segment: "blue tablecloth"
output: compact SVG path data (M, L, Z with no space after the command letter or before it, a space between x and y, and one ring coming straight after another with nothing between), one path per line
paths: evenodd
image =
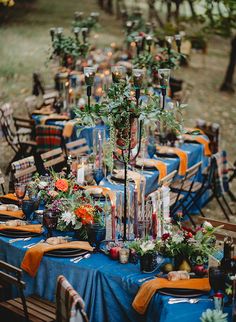
M37 274L35 278L31 278L26 272L23 277L26 283L26 296L33 293L51 301L55 300L55 288L57 276L61 274L64 275L85 300L87 311L91 322L172 322L176 321L187 322L198 322L202 312L208 308L212 308L214 304L210 301L201 301L196 304L189 304L184 303L172 305L168 304L169 296L156 294L149 305L147 313L143 316L134 311L131 305L134 298L141 284L139 280L149 275L140 273L139 265L129 264L121 264L102 254L94 254L89 258L83 260L76 264L72 263L68 258L57 258L44 256ZM41 239L37 237L25 242L15 242L13 245L8 243L8 238L4 237L0 237L0 259L19 267L24 256L25 250L22 246Z

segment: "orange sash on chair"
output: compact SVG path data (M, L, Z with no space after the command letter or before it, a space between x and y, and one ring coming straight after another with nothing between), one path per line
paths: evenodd
M8 226L4 224L1 224L0 226L0 230L14 230L18 231L29 232L33 233L38 234L42 233L42 225L40 224L25 225L19 226Z
M185 280L170 281L164 278L156 278L156 279L146 282L141 286L132 304L133 308L140 314L145 314L145 313L150 302L155 293L160 289L165 288L188 289L200 290L205 291L210 291L211 288L209 283L209 279L207 278L200 278Z
M159 181L164 177L167 175L167 166L163 161L152 159L148 159L145 158L141 159L137 159L136 163L141 166L152 166L156 168L159 172L159 177L158 181Z

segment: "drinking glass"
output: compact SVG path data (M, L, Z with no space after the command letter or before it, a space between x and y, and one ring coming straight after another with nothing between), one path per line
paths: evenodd
M26 193L26 188L27 188L26 184L20 183L15 183L14 187L15 189L15 193L18 200L19 206L20 209L22 207L22 203Z
M52 237L52 230L56 228L58 220L58 214L54 213L50 211L48 211L43 214L43 225L47 228L48 232L47 234L47 238Z
M32 219L32 214L34 213L35 207L35 201L33 200L23 200L22 205L22 210L25 216L27 221L33 220Z
M103 169L99 168L98 169L94 169L93 172L94 179L96 182L98 186L99 184L104 177Z
M150 158L154 158L153 157L156 152L155 138L153 137L149 137L148 142L148 144L147 151Z
M214 291L215 295L218 291L224 291L225 287L225 275L224 270L219 267L210 267L209 270L209 280L211 287Z

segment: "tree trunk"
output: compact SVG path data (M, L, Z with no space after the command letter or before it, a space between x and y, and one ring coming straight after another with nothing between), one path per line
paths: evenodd
M111 0L107 0L107 4L106 11L110 14L112 15L113 13L113 1Z
M164 24L157 11L155 7L155 2L157 1L153 0L148 0L149 12L149 19L152 20L153 18L158 21L159 24L163 29L164 25Z
M194 17L196 17L196 14L193 2L195 1L192 0L188 0L188 1L193 18Z
M102 10L104 7L104 0L98 0L99 5L101 8Z
M170 22L171 18L171 11L172 5L171 0L168 0L167 3L167 14L166 18L167 22Z
M235 67L236 61L236 37L235 35L231 43L231 47L230 60L227 69L224 81L220 88L221 92L222 91L234 92L235 91L233 87L233 79Z

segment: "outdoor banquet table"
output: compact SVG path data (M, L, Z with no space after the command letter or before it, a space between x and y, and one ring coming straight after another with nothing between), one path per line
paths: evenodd
M98 253L99 254L92 254L90 258L84 259L78 263L71 262L69 258L59 258L44 256L40 265L39 269L35 278L31 278L27 273L24 273L23 278L27 285L25 295L36 294L51 301L55 300L55 288L58 275L64 275L83 298L86 304L86 310L92 322L139 322L143 321L150 322L171 322L175 321L190 322L198 322L202 312L209 308L213 308L213 301L201 301L196 304L192 304L184 303L172 305L168 304L168 300L171 296L166 296L156 293L151 302L145 315L139 315L132 307L132 302L141 284L140 280L146 277L155 274L141 274L139 265L129 264L121 264L117 261L111 259L106 255ZM0 237L0 259L19 267L26 251L23 246L41 239L40 237L36 237L27 242L19 241L12 244L8 243L9 238L5 237Z

